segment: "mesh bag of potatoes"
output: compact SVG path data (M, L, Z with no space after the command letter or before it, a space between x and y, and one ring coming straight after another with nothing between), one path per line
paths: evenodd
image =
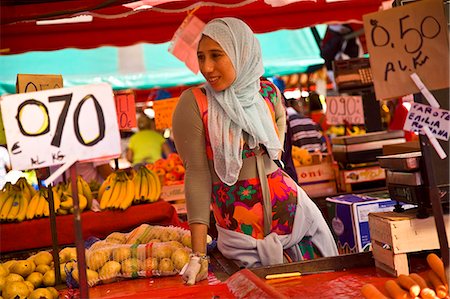
M129 278L176 275L180 272L184 265L188 263L191 250L190 232L184 229L172 226L168 227L158 226L153 226L144 224L129 233L125 234L116 232L112 233L106 238L93 244L86 252L87 279L90 286L100 283L110 283L122 278ZM77 267L74 267L72 274L73 279L78 282L78 274Z

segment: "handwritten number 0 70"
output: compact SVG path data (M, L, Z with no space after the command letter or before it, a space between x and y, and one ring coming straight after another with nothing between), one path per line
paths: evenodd
M82 144L86 146L92 146L96 144L105 137L105 121L103 111L97 99L93 95L89 94L84 97L78 104L73 115L74 129L77 140ZM20 131L25 136L39 136L48 133L50 129L50 119L48 113L48 109L44 103L34 99L30 99L23 102L19 105L16 117ZM90 99L92 99L96 110L99 130L99 135L94 139L88 142L84 140L81 134L79 124L79 120L81 109L85 102ZM23 127L21 118L23 110L28 105L35 105L39 107L44 115L45 118L42 126L35 132L27 132ZM51 142L52 146L60 147L63 130L72 98L72 94L67 94L65 95L53 96L49 97L49 103L53 102L64 101L64 106L59 116L54 137Z

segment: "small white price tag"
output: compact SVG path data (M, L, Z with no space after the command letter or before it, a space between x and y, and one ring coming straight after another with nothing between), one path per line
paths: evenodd
M97 84L66 88L56 89L5 96L1 98L1 107L7 142L13 168L19 170L38 168L67 163L71 160L87 160L105 157L115 157L121 154L119 131L113 93L110 84Z

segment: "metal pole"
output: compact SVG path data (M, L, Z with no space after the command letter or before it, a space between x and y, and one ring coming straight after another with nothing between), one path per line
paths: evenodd
M79 280L80 298L89 298L89 293L87 281L86 265L85 252L84 242L82 234L81 211L80 213L79 202L77 184L77 177L76 166L77 162L71 166L70 171L71 182L73 202L74 227L75 229L75 240L77 255L77 262L79 274Z
M432 167L432 163L424 163L429 186L429 197L435 221L440 247L440 251L442 258L446 275L447 280L449 283L449 247L443 215L442 203L441 203L439 191L435 181L435 176ZM424 161L431 161L431 152L434 150L427 137L423 136L420 136L420 139L422 147L422 153Z
M51 183L48 187L48 196L47 198L49 206L50 225L51 231L52 240L53 256L55 271L55 284L57 285L61 284L61 279L59 255L59 250L57 233L56 218L55 208L53 194L52 189L52 185Z

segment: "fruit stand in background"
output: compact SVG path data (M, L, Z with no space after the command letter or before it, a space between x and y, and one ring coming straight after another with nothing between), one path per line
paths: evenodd
M337 164L332 161L332 157L329 155L324 155L320 153L308 153L307 150L292 146L292 155L298 178L298 183L307 194L311 197L318 197L336 194L336 180L338 168Z
M187 212L186 210L184 186L184 179L185 169L181 159L177 153L172 153L165 159L160 159L151 164L147 164L146 167L157 174L162 184L160 199L171 203L181 218L184 218Z

